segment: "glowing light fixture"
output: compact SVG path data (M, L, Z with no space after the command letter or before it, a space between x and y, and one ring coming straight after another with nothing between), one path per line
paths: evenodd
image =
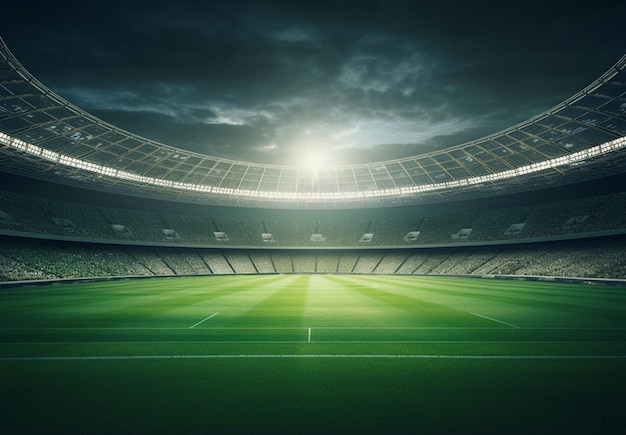
M621 149L626 148L626 136L567 155L512 169L486 175L461 179L438 183L425 184L398 188L374 189L359 191L335 192L273 192L254 190L230 188L223 188L205 185L181 182L146 176L105 166L82 160L51 151L10 136L4 133L0 133L0 144L33 156L62 165L75 168L110 177L167 188L208 193L220 195L285 200L336 200L359 199L408 195L431 191L468 186L522 176L561 166L583 162L588 159L598 157ZM323 161L318 157L312 158L303 170L316 171L322 167Z

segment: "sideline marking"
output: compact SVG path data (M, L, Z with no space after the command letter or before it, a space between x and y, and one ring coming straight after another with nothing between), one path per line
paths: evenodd
M198 322L190 327L189 328L189 329L193 329L196 325L197 326L202 323L210 319L219 314L219 312L217 312L213 314Z
M556 344L565 344L569 345L580 344L626 344L625 340L597 341L577 341L555 340L544 341L524 340L501 340L503 341L483 340L318 340L314 344L321 345L353 344L366 345L382 344L393 345L437 344L441 345L476 344L490 345L523 344L539 345ZM108 344L121 345L222 345L240 345L244 344L248 345L301 344L303 340L204 340L200 341L193 340L189 341L103 341L49 342L0 342L0 347L9 346L22 346L26 345L35 346L41 346L58 345L87 346Z
M143 355L103 356L59 356L39 357L35 356L27 357L0 357L0 362L9 361L70 361L93 360L153 360L176 359L257 359L296 358L324 359L339 358L370 359L461 359L506 360L615 360L626 359L626 355L447 355L425 354L218 354L214 355Z
M314 343L323 345L330 344L531 344L535 345L550 344L625 344L626 340L595 341L589 340L548 340L544 341L530 340L355 340L318 340ZM143 345L148 344L179 344L183 345L206 344L297 344L302 343L302 340L189 340L185 341L177 340L171 340L161 341L157 340L155 341L71 341L27 342L23 341L19 342L0 342L0 346L49 345L98 345L107 344L128 345L139 344Z
M490 320L496 322L510 326L517 329L521 329L521 327L499 320L493 318L478 314L469 312L471 313L469 314L476 316Z
M191 329L188 327L54 327L34 328L30 327L24 328L15 327L13 328L0 328L0 332L16 332L35 331L39 332L60 331L111 331L169 330L173 331ZM335 330L456 330L460 331L473 330L510 330L509 328L483 327L462 327L428 326L416 327L394 326L388 327L384 326L374 327L367 326L363 327L335 326L316 326L316 329ZM522 328L516 326L516 328L526 331L549 331L553 330L572 331L621 331L626 330L626 327L526 327ZM287 330L304 329L301 327L286 327L282 326L260 327L213 326L204 329L221 330ZM510 326L514 325L506 324Z

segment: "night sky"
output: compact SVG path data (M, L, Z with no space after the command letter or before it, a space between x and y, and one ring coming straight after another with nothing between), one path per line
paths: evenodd
M327 165L372 162L414 155L459 144L494 133L551 108L595 80L626 53L626 2L460 2L378 1L343 2L255 1L205 2L115 1L101 2L49 2L33 5L21 1L2 6L1 37L27 70L55 92L94 115L134 133L181 148L225 158L275 164L303 164L315 154Z

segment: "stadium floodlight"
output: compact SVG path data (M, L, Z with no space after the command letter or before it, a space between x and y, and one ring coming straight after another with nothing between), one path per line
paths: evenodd
M187 151L130 133L95 117L57 95L31 75L10 52L0 37L0 88L5 89L0 106L0 155L10 159L6 171L46 179L49 174L70 184L82 184L117 192L130 190L139 196L164 197L226 205L259 206L272 201L277 206L311 207L336 208L404 204L430 200L445 201L459 195L480 196L528 188L541 188L544 177L552 185L612 174L623 170L626 127L623 106L623 84L626 73L626 56L590 85L562 103L529 120L483 138L441 150L388 161L351 165L338 164L323 143L325 135L316 132L319 126L300 135L300 163L294 166L272 165L230 160ZM614 159L604 158L614 152ZM588 169L574 171L574 166Z
M314 207L360 207L428 201L445 201L457 195L484 196L495 190L500 193L510 190L541 188L540 180L571 182L579 173L583 179L612 174L623 170L621 150L626 147L622 91L626 65L626 55L600 78L567 100L535 117L489 136L442 150L388 161L353 165L339 165L310 130L305 132L299 147L301 160L298 166L270 165L230 160L186 151L130 133L95 117L57 95L32 76L11 53L0 37L0 69L5 72L0 79L0 88L9 89L0 108L0 153L11 159L6 171L47 179L48 173L71 184L85 184L112 191L131 191L139 196L164 197L227 205L258 206L272 201L276 206ZM571 171L575 167L584 167L590 170ZM603 157L617 152L614 160Z
M325 154L318 149L312 149L314 150L309 150L303 154L301 168L307 173L314 179L317 179L318 171L323 169L328 166L327 162L327 158Z
M116 169L60 154L40 147L2 133L0 137L0 144L22 152L26 154L67 166L114 178L179 190L184 190L228 196L276 199L277 200L327 200L331 198L323 192L269 192L232 188L224 188L169 180L146 176ZM342 192L333 192L332 198L340 200L398 196L462 187L518 177L580 162L620 150L626 147L626 136L567 155L512 169L486 175L437 183L433 183L400 188L376 189Z

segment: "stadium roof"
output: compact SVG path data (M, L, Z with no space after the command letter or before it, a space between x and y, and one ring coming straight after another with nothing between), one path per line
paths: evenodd
M0 38L0 163L4 171L50 181L81 186L86 188L158 199L217 205L309 209L363 208L447 201L538 189L592 179L626 171L626 56L592 84L557 106L524 122L484 138L438 151L395 160L364 164L326 167L283 166L236 161L190 152L138 136L105 122L64 100L33 77L19 62Z

